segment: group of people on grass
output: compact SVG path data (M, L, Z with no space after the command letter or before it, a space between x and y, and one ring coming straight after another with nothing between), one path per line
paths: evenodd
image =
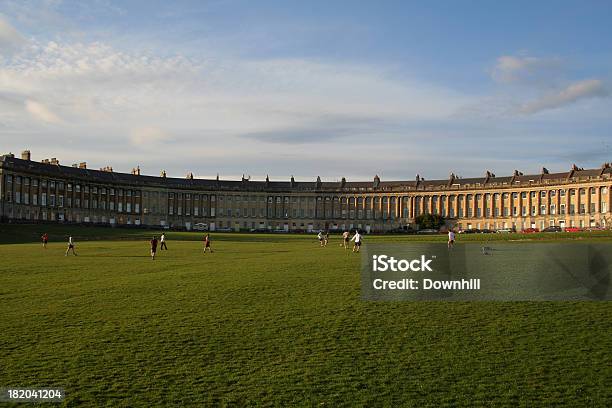
M154 260L156 255L159 243L160 250L168 250L165 233L162 233L159 240L154 235L149 242L150 248L151 259ZM206 234L203 239L203 245L204 253L208 252L212 253L211 239L210 234ZM65 255L66 257L71 251L74 256L78 256L75 250L75 243L72 236L68 236L68 246L66 250ZM43 248L46 249L49 241L49 237L47 233L44 233L41 237Z
M350 231L344 231L342 235L342 243L339 245L345 249L349 249L350 243L352 240L354 243L352 250L354 252L359 252L362 245L363 239L359 230L355 230L355 234L351 237ZM161 233L159 241L155 235L150 241L150 249L151 259L154 260L156 256L158 244L159 244L161 250L168 250L165 233ZM321 231L317 235L321 247L326 247L329 241L329 231ZM205 255L207 250L212 253L211 239L210 234L207 233L203 239L203 250ZM68 241L68 246L65 253L65 257L71 252L75 257L77 254L75 248L75 244L72 236L69 236ZM449 230L448 235L448 248L450 249L454 246L455 240L455 233L453 230ZM47 248L49 238L47 233L44 233L41 237L43 248Z
M362 236L359 230L355 230L355 234L351 237L351 236L349 231L344 231L342 235L342 242L339 246L346 248L344 249L349 249L350 242L354 240L353 252L359 252L362 244ZM329 241L329 231L324 231L320 230L317 236L321 247L326 247Z
M160 250L168 250L168 246L167 248L165 233L162 233L159 241L155 235L150 241L150 245L151 259L154 260L156 256L158 243L159 242L160 246ZM203 239L203 251L205 255L207 250L212 253L211 239L210 234L207 233Z

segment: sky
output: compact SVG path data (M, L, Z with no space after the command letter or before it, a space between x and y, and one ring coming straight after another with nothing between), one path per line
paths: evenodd
M283 180L295 175L296 180L370 180L377 174L384 180L413 180L417 173L427 179L446 179L451 172L464 177L479 177L489 170L498 175L510 175L514 169L537 174L543 166L552 171L568 171L572 164L594 168L612 159L612 2L606 1L370 1L124 1L0 0L0 154L30 149L34 160L56 157L65 165L87 160L89 169L110 166L125 173L138 165L144 174L156 175L163 169L171 176L221 177Z

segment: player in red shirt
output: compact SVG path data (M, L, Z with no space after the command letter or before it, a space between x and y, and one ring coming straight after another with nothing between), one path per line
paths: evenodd
M154 260L156 255L157 248L158 242L157 238L154 236L150 242L151 255L151 259Z
M43 248L47 248L48 239L48 235L49 234L45 233L41 236L43 247Z
M206 234L204 238L204 252L205 254L207 249L210 250L211 254L213 252L211 246L211 242L210 235L208 234Z

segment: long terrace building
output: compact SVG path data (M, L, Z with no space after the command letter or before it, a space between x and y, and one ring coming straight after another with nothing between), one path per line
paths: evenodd
M212 230L227 229L237 230L266 229L278 230L361 229L368 231L381 231L414 225L416 216L423 213L442 214L448 223L460 229L511 229L542 228L550 226L571 227L609 227L612 221L611 206L612 168L608 162L597 169L584 169L573 166L568 172L550 173L544 168L540 174L525 175L516 170L512 176L497 177L490 172L479 178L460 178L452 174L445 180L425 180L418 176L411 181L383 181L377 176L370 181L350 182L343 179L338 182L322 182L319 177L313 182L281 181L253 181L244 177L240 180L199 179L190 174L185 178L167 178L164 171L159 177L141 175L138 168L130 174L115 172L110 168L96 170L88 169L85 163L69 166L60 165L56 159L33 162L29 151L24 151L19 159L12 154L0 156L0 215L3 221L36 221L192 228L195 224L204 223Z

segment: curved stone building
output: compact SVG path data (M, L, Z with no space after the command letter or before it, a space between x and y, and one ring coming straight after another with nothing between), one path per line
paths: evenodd
M235 230L268 229L277 230L362 229L368 231L381 231L413 225L415 217L423 213L442 214L448 223L460 229L511 229L542 228L550 226L571 227L608 227L612 221L610 210L612 206L612 168L608 162L597 169L584 169L574 166L564 173L550 173L544 168L540 174L526 176L517 171L511 176L497 177L489 172L479 178L459 178L452 174L445 180L424 180L418 176L412 181L381 181L377 175L372 181L352 182L322 182L319 177L315 182L279 181L252 181L243 177L240 181L197 179L191 173L184 179L166 177L164 172L158 177L142 175L137 167L131 174L113 172L111 167L92 171L85 163L63 167L55 158L38 162L30 160L30 151L24 151L20 159L11 154L0 156L0 214L3 220L43 221L176 227L191 229L195 224L203 223L212 230L228 229Z

